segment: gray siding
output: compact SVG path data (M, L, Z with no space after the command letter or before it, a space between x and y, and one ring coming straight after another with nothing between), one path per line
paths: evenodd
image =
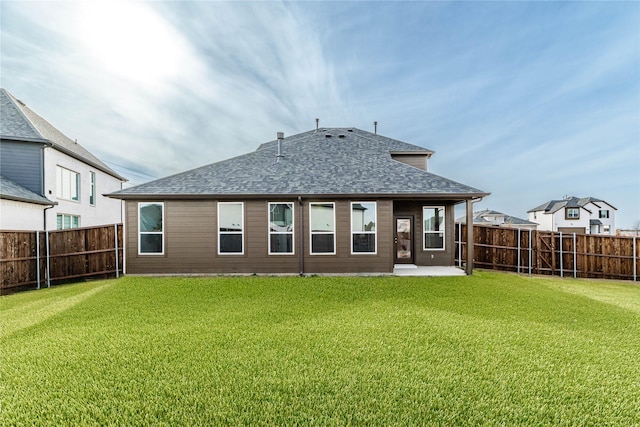
M401 154L392 154L392 159L409 165L425 171L427 170L427 155Z
M3 175L11 179L17 183L38 194L43 195L43 148L42 144L34 143L17 142L2 140L0 143L0 169Z

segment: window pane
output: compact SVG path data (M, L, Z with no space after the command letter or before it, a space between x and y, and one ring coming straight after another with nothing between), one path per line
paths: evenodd
M364 253L375 253L375 234L371 233L365 234L353 234L353 253L359 252Z
M219 234L220 244L220 253L243 253L242 244L243 236L240 234Z
M334 223L333 204L310 204L311 224L311 232L334 232Z
M444 233L425 233L425 238L424 236L425 242L425 249L440 249L444 248Z
M70 185L71 199L76 201L79 200L79 196L80 178L79 174L78 174L74 172L70 172Z
M146 232L163 231L162 205L158 204L150 204L148 205L141 205L140 210L140 232Z
M63 229L67 229L71 228L71 217L67 215L63 215Z
M222 232L226 231L241 232L243 228L242 221L242 203L232 204L218 204L219 220L219 231Z
M293 253L293 239L291 234L271 234L270 239L270 253Z
M334 253L334 234L315 234L311 236L312 242L311 251L314 253Z
M79 226L79 216L72 216L71 219L71 227L74 228L78 228Z
M140 234L140 253L162 253L162 234Z
M56 218L57 222L57 226L55 227L59 230L62 229L63 223L63 216L61 214L57 214Z
M423 211L424 227L424 231L444 231L444 208L440 207L438 208L424 208Z
M95 174L94 172L90 172L90 199L89 201L91 205L95 205Z
M375 209L376 206L374 202L368 203L356 203L352 204L352 232L367 231L375 231L376 214Z
M281 204L270 204L270 231L275 232L288 232L293 230L293 204L289 203L285 203Z

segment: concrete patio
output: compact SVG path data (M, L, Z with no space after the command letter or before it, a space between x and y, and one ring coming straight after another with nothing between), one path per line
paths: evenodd
M417 266L413 264L395 264L394 266L393 275L400 276L465 276L466 274L464 270L453 266Z

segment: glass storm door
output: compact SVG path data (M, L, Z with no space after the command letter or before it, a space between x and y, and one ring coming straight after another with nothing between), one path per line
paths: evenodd
M404 263L413 264L413 254L412 250L413 246L412 239L412 218L408 217L397 217L395 220L396 225L395 230L394 244L395 248L395 257L394 262L397 264Z

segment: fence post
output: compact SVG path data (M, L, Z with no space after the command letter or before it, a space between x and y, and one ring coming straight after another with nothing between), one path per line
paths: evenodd
M573 233L573 273L574 278L577 278L577 262L576 237L576 233Z
M560 259L560 277L564 277L563 272L563 237L562 232L559 232L559 243L560 247L559 251Z
M37 289L41 289L40 270L40 257L39 232L40 231L36 230L36 271L37 285Z
M116 274L116 278L119 278L119 248L118 229L118 225L116 222L115 227L115 258Z
M47 229L46 234L46 261L47 281L47 288L50 288L51 284L50 267L50 251L49 232Z
M518 242L517 253L517 273L520 274L521 266L521 228L517 228L517 238Z
M529 228L529 237L528 256L528 265L529 275L533 274L532 273L532 230L533 229Z
M633 240L633 280L636 281L637 281L637 262L636 247L637 249L636 242L636 238L634 235Z

